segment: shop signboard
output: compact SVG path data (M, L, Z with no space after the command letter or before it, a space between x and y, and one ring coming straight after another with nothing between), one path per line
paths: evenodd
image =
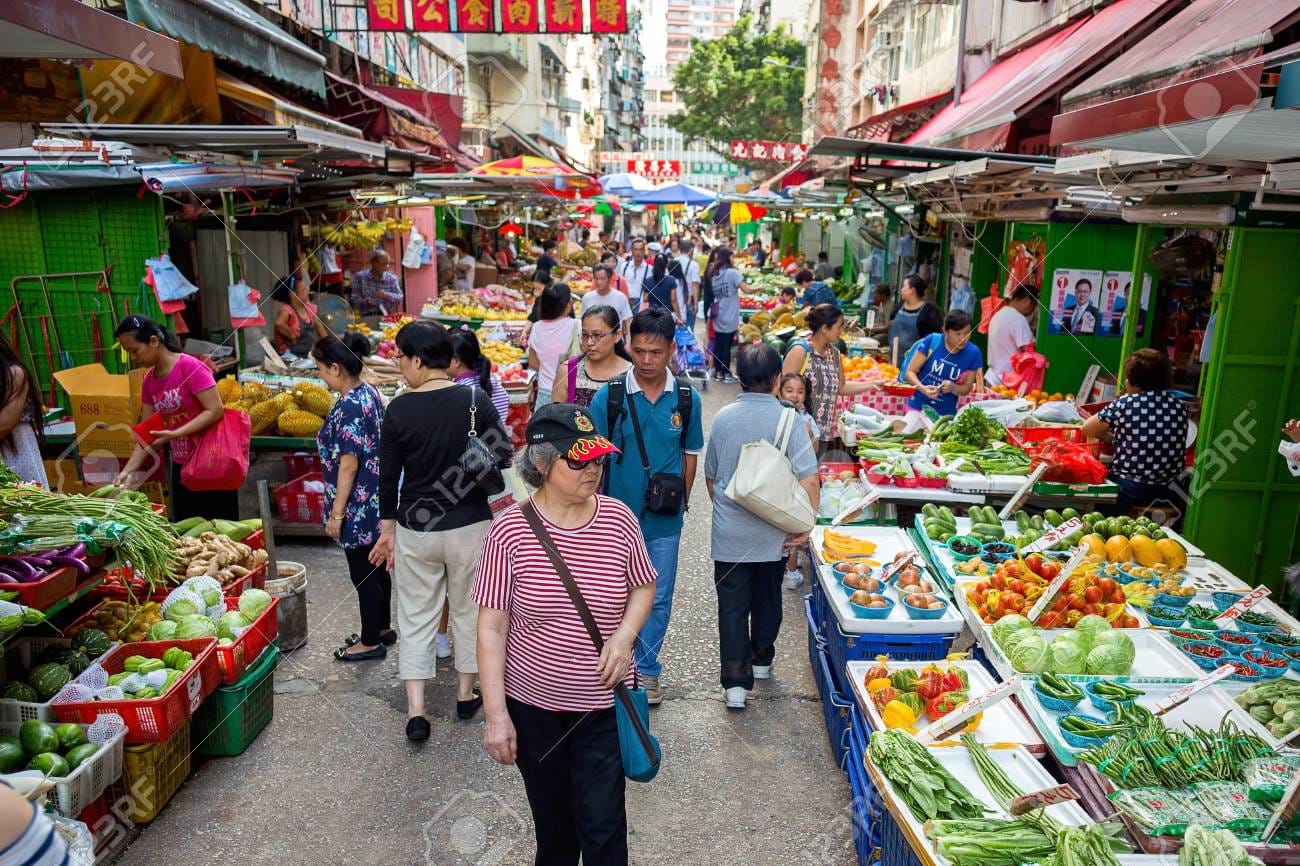
M682 172L682 163L678 160L662 160L652 158L646 159L627 160L626 172L637 174L651 181L675 181L680 179Z
M730 144L730 155L732 159L746 161L767 161L791 164L802 162L807 157L808 145L796 142L783 142L752 140L732 140Z

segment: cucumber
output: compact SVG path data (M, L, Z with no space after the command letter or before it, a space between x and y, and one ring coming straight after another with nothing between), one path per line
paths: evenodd
M937 517L939 513L938 508L934 503L926 503L921 510L924 517L931 518Z
M1046 524L1041 515L1034 515L1031 521L1032 528L1040 532L1046 530Z
M967 514L972 523L982 522L982 511L980 505L973 505L968 509Z
M1001 525L1001 520L996 509L986 505L982 508L986 519L983 522Z
M1054 527L1061 525L1064 521L1062 515L1054 509L1047 509L1044 513L1044 519Z
M980 523L972 525L971 532L973 535L986 537L999 540L1005 538L1005 531L1000 523Z
M955 527L955 515L947 505L939 507L940 516L947 522Z
M1075 508L1071 507L1066 507L1060 511L1062 516L1065 520L1081 519L1081 516Z
M1022 510L1015 513L1015 521L1020 531L1023 532L1031 527L1031 522L1028 514L1027 514Z

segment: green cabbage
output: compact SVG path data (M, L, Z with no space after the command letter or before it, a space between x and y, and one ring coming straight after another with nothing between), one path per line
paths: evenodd
M248 620L237 609L224 613L217 622L217 632L219 637L226 638L233 640L241 631L249 626Z
M1020 642L1026 638L1036 634L1034 628L1028 629L1020 629L1006 633L998 644L1006 655L1009 657L1012 651Z
M1112 630L1111 624L1103 617L1093 614L1082 617L1074 627L1074 632L1079 639L1084 650L1088 651L1095 645L1098 635Z
M1100 634L1097 638L1094 649L1105 646L1112 646L1122 653L1130 667L1135 659L1135 647L1130 637L1121 630L1113 630Z
M155 622L151 627L149 633L149 640L154 641L175 639L177 630L177 622L165 619Z
M217 626L212 620L205 616L196 616L183 617L177 624L176 638L181 639L206 638L217 638Z
M185 618L199 615L205 612L200 607L201 599L194 595L188 593L172 599L164 614L166 619L178 622Z
M1093 675L1110 676L1120 676L1128 674L1131 668L1131 660L1126 655L1122 647L1112 643L1105 643L1092 649L1088 654L1086 662L1086 672Z
M1034 632L1019 640L1008 655L1016 670L1025 673L1040 673L1044 671L1048 660L1047 643L1040 634Z
M1013 632L1023 630L1032 629L1032 623L1022 615L1016 614L1009 614L998 619L992 626L990 631L993 639L999 646L1005 647L1004 640L1006 636Z
M1088 654L1077 641L1064 634L1053 640L1049 647L1049 659L1046 669L1058 674L1084 674Z
M271 596L263 590L254 588L248 588L239 596L239 611L250 623L263 613L271 603Z

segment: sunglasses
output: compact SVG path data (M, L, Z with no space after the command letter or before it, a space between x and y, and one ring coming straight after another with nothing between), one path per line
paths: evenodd
M610 455L606 454L584 461L580 461L565 457L565 461L568 468L574 471L581 471L592 465L603 468L607 463Z

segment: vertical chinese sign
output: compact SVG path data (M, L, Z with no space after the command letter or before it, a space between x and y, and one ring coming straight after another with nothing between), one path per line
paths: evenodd
M369 30L374 31L400 31L406 29L404 0L366 0Z
M451 32L450 0L412 0L413 24L416 31Z
M819 29L816 72L816 128L818 137L832 136L839 133L841 110L844 83L837 54L843 37L839 28L845 11L845 0L821 0L821 23Z
M456 0L458 25L459 32L473 33L478 32L494 32L493 7L491 0Z
M547 10L546 29L548 33L583 33L583 18L581 0L545 0L544 4Z
M537 5L537 0L502 0L501 6L502 18L501 27L504 32L513 33L539 33L539 19Z
M623 33L627 31L627 19L626 0L590 0L590 33Z

